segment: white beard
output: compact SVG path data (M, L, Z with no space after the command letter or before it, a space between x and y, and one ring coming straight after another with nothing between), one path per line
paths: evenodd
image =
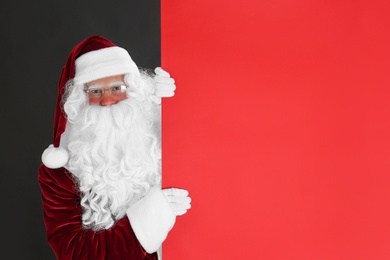
M65 166L77 179L82 194L81 203L83 210L83 224L88 228L92 228L96 230L110 228L114 223L125 215L128 208L145 194L152 186L159 185L161 180L160 167L160 146L156 132L156 128L153 124L154 112L148 107L144 93L138 88L128 88L128 98L114 105L105 107L87 104L86 99L80 104L80 95L86 95L78 90L72 91L77 93L71 93L64 107L68 115L68 123L65 131L61 139L61 146L67 149L70 155L69 163Z

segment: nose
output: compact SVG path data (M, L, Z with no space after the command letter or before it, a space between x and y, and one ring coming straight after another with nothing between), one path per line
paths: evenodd
M118 101L107 91L106 91L103 96L100 103L101 106L109 106L117 103Z

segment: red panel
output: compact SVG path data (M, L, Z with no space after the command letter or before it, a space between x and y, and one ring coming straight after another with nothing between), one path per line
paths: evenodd
M163 102L163 172L164 186L177 186L189 189L193 207L185 216L180 217L164 245L164 260L242 259L284 260L390 259L390 116L389 65L390 29L388 1L370 0L352 1L262 0L222 1L200 0L194 1L162 0L162 65L176 80L178 88L175 97Z

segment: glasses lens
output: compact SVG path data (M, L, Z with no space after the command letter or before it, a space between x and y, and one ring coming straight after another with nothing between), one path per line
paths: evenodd
M103 94L104 90L102 88L96 87L92 87L94 88L89 88L87 92L88 92L89 97L94 98L98 98L103 96Z
M116 96L120 95L126 91L127 86L122 84L120 85L115 85L110 87L110 91L112 95Z

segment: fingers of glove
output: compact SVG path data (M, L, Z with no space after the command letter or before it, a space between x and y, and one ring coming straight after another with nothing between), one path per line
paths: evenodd
M169 202L174 203L178 205L186 205L191 203L191 198L187 196L184 197L180 196L168 196L168 198L167 198Z
M184 189L176 188L166 188L168 189L163 189L162 192L167 196L172 196L185 197L189 195L188 191Z
M155 71L156 75L165 76L170 77L170 74L164 70L160 67L156 67Z
M175 204L175 206L186 205L191 203L191 199L192 198L188 197L188 191L183 189L180 189L173 188L169 189L166 189L162 190L162 191L166 198L168 202ZM188 206L183 206L186 207Z
M155 95L158 97L173 97L175 94L176 93L172 91L168 91L162 90L164 91L156 90L154 94Z
M182 209L180 210L176 210L175 213L176 216L180 216L184 215L187 211L188 210Z
M149 99L156 104L159 104L157 105L161 104L161 97L159 97L155 95L151 95L150 94Z
M188 197L179 197L169 196L169 198L167 198L167 200L170 204L172 208L177 209L187 209L191 208L191 199ZM181 199L178 199L179 198Z
M182 204L174 203L170 203L170 205L176 215L182 215L187 212L187 210L191 208L191 204Z
M170 207L176 212L177 211L183 210L187 210L191 208L191 204L189 203L183 203L185 204L173 202L169 202Z
M156 83L155 85L155 89L158 90L165 90L174 91L176 89L176 85L174 84L157 83Z
M170 205L173 211L176 216L180 216L186 213L189 208L191 208L191 198L187 196L189 195L189 194L187 190L175 188L171 188L167 189L163 189L162 191Z
M153 79L156 83L159 83L174 84L175 82L176 81L172 78L165 76L156 75Z

